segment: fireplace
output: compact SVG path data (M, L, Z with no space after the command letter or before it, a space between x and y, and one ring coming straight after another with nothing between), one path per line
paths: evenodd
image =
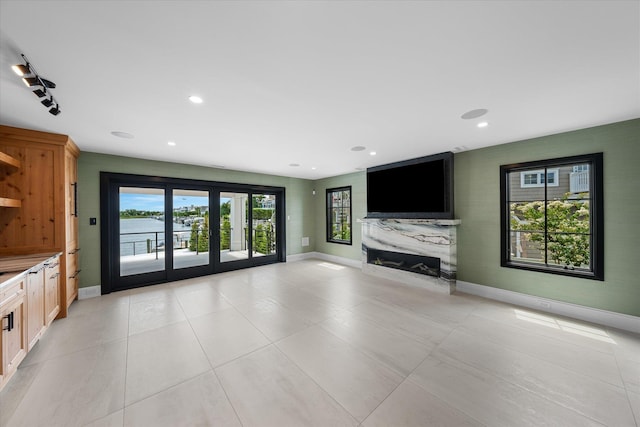
M413 285L447 293L455 292L457 255L457 240L456 227L460 224L460 220L435 219L392 219L364 218L362 222L362 228L363 272Z
M367 262L371 264L392 268L435 277L440 277L440 259L434 257L417 255L374 249L367 250Z

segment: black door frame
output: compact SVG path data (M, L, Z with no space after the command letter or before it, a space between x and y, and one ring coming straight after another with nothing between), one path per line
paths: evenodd
M100 172L101 254L101 294L107 294L111 292L206 275L227 271L286 261L285 196L285 187L280 187L220 182L178 178L104 172ZM165 193L165 218L172 218L173 208L173 189L183 189L209 191L209 205L210 261L208 265L173 270L172 245L165 245L165 269L162 271L124 277L120 277L119 256L119 194L117 190L120 186L163 189ZM247 192L251 201L254 194L276 194L276 254L252 258L252 232L248 233L248 259L220 263L220 232L218 224L220 215L219 192ZM171 236L171 221L165 221L165 236ZM252 209L248 209L250 228L252 223Z

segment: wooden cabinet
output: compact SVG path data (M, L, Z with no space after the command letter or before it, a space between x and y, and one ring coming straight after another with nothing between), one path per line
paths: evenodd
M79 274L79 253L77 203L77 158L79 154L78 148L68 136L4 126L0 126L0 153L14 160L14 166L2 166L13 170L0 173L0 197L18 201L20 206L15 208L0 207L0 256L26 255L47 252L62 252L59 262L58 291L59 308L57 317L66 317L69 305L77 298ZM4 157L0 154L0 167Z
M45 328L45 311L44 307L45 297L45 267L41 265L29 271L26 276L27 326L27 335L28 351L32 348L39 339Z
M51 258L45 265L44 272L44 315L45 325L48 327L57 316L60 310L59 286L60 282L59 278L60 274L59 256Z
M21 276L12 284L7 287L0 289L0 323L1 327L0 334L0 390L17 369L19 363L23 360L27 353L27 347L25 329L24 306L25 290L24 292L25 283L24 276Z

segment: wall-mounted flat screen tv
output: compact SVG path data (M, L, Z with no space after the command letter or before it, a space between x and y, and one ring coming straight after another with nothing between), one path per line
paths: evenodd
M453 152L446 152L440 154L374 167L367 169L367 217L374 218L410 218L433 219L454 219L453 200Z

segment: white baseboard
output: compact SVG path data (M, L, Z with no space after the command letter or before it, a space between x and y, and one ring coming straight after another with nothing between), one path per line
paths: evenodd
M287 262L293 262L311 258L319 259L343 265L360 269L362 268L362 261L327 254L318 252L308 252L308 253L289 255L287 257Z
M492 287L458 280L456 284L457 291L475 295L516 305L530 308L555 314L578 319L636 333L640 333L640 317L633 316L559 301Z
M101 286L97 285L95 286L87 287L83 287L78 289L78 300L81 300L100 296L101 294Z

